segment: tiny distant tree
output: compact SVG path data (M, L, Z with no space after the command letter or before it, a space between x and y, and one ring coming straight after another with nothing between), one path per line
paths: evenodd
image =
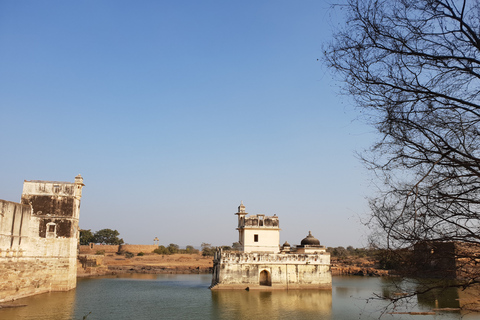
M168 250L170 254L174 254L178 253L179 249L179 246L176 244L171 243L167 248L167 250Z
M234 242L232 245L232 249L235 250L240 250L241 246L239 242Z
M95 242L95 237L93 233L92 234L91 229L85 229L87 230L80 229L80 245L87 245L90 243Z
M98 231L94 234L95 243L111 245L120 245L124 243L123 239L119 238L119 233L117 230L107 229L103 229Z
M165 246L161 245L159 245L159 247L153 251L154 253L162 255L169 255L170 253Z
M200 252L192 246L191 245L187 245L185 251L185 253L190 254L194 254Z
M202 252L202 256L213 256L215 252L215 248L210 244L208 243L203 243L201 244Z

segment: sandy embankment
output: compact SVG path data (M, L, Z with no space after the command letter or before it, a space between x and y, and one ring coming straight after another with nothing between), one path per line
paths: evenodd
M147 254L143 256L135 256L132 258L127 258L123 255L111 254L106 254L103 259L103 265L95 268L97 270L86 270L79 268L77 273L79 277L97 275L117 273L150 273L154 274L167 273L210 273L213 266L213 257L204 257L199 254L179 254L169 255Z

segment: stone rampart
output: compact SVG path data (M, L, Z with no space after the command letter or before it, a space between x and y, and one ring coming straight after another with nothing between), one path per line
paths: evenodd
M148 253L152 253L153 251L154 250L158 248L158 245L132 245L129 244L125 245L120 245L120 246L119 250L122 252L130 252L136 254L141 253L139 252Z

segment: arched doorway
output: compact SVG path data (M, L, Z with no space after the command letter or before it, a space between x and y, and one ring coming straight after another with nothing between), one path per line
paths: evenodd
M264 270L260 272L260 279L259 284L265 286L271 286L271 273L266 270Z

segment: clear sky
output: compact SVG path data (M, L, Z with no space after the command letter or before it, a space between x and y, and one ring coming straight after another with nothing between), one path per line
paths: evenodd
M370 191L369 174L355 156L372 142L374 131L355 120L358 116L348 99L338 95L338 85L321 61L323 44L331 40L332 33L342 18L323 1L0 1L0 199L20 202L23 180L73 181L79 172L85 178L79 227L96 231L103 228L117 229L127 244L151 244L156 236L162 244L199 245L203 242L227 246L238 240L235 212L242 199L249 213L277 214L280 218L281 240L297 245L310 231L326 246L365 246L367 231L358 220L368 212L366 197Z

